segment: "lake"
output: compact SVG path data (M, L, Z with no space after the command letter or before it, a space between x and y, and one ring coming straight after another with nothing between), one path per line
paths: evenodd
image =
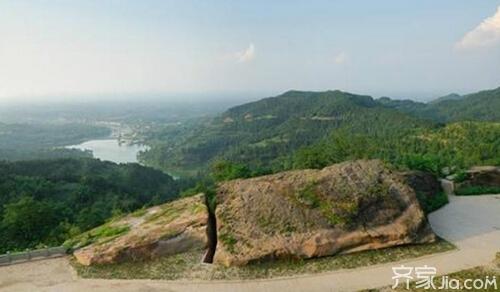
M94 157L102 160L115 162L116 163L131 163L138 162L137 158L137 154L141 151L147 150L150 147L143 145L128 145L124 143L120 145L116 139L107 139L103 140L90 140L77 145L73 145L67 146L64 148L86 150L92 150Z

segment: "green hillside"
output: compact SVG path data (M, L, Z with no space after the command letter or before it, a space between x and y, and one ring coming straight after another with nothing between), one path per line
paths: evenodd
M486 90L471 94L465 95L460 99L450 100L443 100L437 103L430 105L447 121L460 121L464 120L487 121L500 121L500 87L492 90Z
M72 123L50 123L28 124L6 124L0 122L0 160L7 160L11 161L37 159L71 158L92 157L92 153L73 149L66 149L61 147L64 146L78 144L87 140L108 137L111 133L110 129L103 127L86 124Z
M343 128L372 135L432 126L432 122L427 122L414 118L395 109L388 108L368 96L357 95L339 91L313 92L290 91L281 95L234 107L210 120L183 127L173 127L164 131L149 139L153 148L140 157L144 161L166 170L181 170L202 169L217 160L222 159L243 163L248 167L260 173L284 168L279 157L288 155L301 147L315 143L336 129Z
M455 94L451 94L437 99L428 103L424 103L407 100L393 100L389 98L382 98L377 100L386 107L395 109L412 115L416 117L428 119L440 122L473 121L500 121L500 86L498 89L486 90L462 96Z
M288 162L289 168L321 168L330 164L348 160L364 158L378 158L389 162L396 166L427 171L440 175L443 168L447 167L453 170L465 169L475 165L500 165L500 123L488 122L458 122L437 128L417 129L405 132L395 130L387 135L372 135L346 130L336 131L323 140L313 145L301 148L293 154Z
M62 159L58 160L37 160L17 162L0 162L0 253L10 250L21 250L39 245L58 245L68 238L103 223L112 216L124 212L129 212L145 206L162 203L177 197L178 189L176 182L169 176L159 171L136 164L117 164L91 159Z

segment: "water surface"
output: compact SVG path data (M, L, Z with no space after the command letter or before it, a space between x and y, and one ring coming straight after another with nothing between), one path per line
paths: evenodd
M102 160L115 162L116 163L131 163L138 162L137 158L137 154L141 151L147 150L149 146L141 145L128 145L124 143L119 144L118 140L114 139L107 139L103 140L90 140L77 145L66 146L66 148L72 149L87 150L92 150L94 157Z

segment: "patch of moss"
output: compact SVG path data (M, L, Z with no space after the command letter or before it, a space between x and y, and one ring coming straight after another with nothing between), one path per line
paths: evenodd
M63 245L67 248L80 248L91 244L96 242L100 244L111 241L117 237L126 233L131 229L128 225L115 226L108 224L106 224L101 226L81 234L73 238L66 241Z
M282 233L289 234L290 234L296 231L297 230L295 226L293 226L289 223L287 222L284 226L282 230Z
M224 243L227 249L230 253L235 253L235 246L238 241L237 240L232 234L228 233L223 233L219 235L219 240Z
M325 202L320 206L320 210L323 216L325 217L329 224L333 226L338 225L344 225L348 223L348 219L336 213L335 212L333 204L330 202Z
M318 209L328 222L331 225L344 225L350 222L350 215L356 213L358 208L356 202L353 202L351 197L349 196L350 192L347 185L339 186L341 185L336 185L336 189L340 194L339 198L333 201L322 195L318 188L318 182L311 182L296 192L295 196L293 197L296 202L311 209ZM283 233L289 232L286 229ZM345 201L341 199L345 197Z
M177 217L178 217L182 210L182 209L177 206L173 206L168 204L163 206L162 206L161 210L155 213L147 215L144 222L148 223L161 219L162 224L166 224L170 222Z
M133 217L140 217L144 216L147 212L148 211L144 208L140 208L142 209L139 209L135 211L130 215Z
M296 198L298 202L308 207L312 208L316 208L320 206L321 202L316 192L316 183L310 183L296 193Z
M375 183L370 186L367 189L366 195L373 198L387 198L389 195L390 186L385 183Z
M193 214L197 214L201 212L205 212L206 211L206 207L205 205L200 203L197 203L190 206L190 212Z

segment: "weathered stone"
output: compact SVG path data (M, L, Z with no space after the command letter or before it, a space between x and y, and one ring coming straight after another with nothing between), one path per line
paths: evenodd
M393 173L378 160L340 163L320 170L305 170L285 172L256 178L235 180L221 184L218 189L216 214L218 242L214 262L228 266L233 265L243 265L253 261L286 257L307 258L381 248L404 244L432 242L435 237L418 203L413 189L404 183L401 176Z
M441 186L440 182L436 176L431 173L427 172L419 171L407 171L402 173L401 173L404 182L414 189L415 192L421 194L426 197L433 197L441 191Z
M466 176L466 180L459 185L463 186L473 186L496 187L500 187L500 167L492 166L476 166L467 171Z
M110 223L108 227L118 226L131 228L128 232L115 236L104 236L92 244L76 250L74 255L78 262L84 265L99 264L106 264L127 261L150 259L155 257L183 252L193 248L204 248L206 244L206 237L205 232L208 213L201 194L193 197L179 200L159 206L148 209L140 216L132 214Z
M433 174L428 172L418 171L407 171L401 173L404 182L412 188L415 192L420 200L431 201L435 200L435 197L438 196L443 189L440 182L437 177Z

